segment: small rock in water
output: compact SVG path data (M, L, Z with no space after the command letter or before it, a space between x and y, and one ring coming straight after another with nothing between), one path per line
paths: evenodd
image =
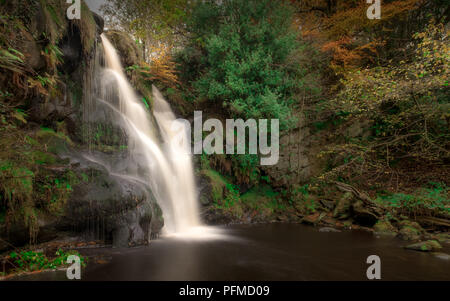
M440 259L446 260L450 260L450 255L445 253L438 252L434 252L433 255Z
M434 240L430 240L422 242L421 242L409 245L404 248L414 250L418 251L427 252L435 251L442 248L438 241Z
M320 228L319 231L320 232L342 232L339 230L334 228L328 227L322 227L324 228Z

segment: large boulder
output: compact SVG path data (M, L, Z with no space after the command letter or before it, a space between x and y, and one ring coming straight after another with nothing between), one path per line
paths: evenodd
M97 31L99 35L100 34L103 32L105 23L103 17L94 12L92 12L93 17L97 27Z
M89 235L94 239L101 239L112 242L115 247L122 247L146 244L153 238L158 236L160 231L164 224L161 210L148 186L138 180L131 177L112 174L103 166L92 161L82 159L75 163L77 173L82 173L88 177L85 182L73 187L73 192L67 203L63 219L59 221L58 227L63 230L81 232ZM121 160L115 157L110 160Z
M397 235L397 230L389 221L385 220L379 220L374 226L374 232L375 234L386 235L390 235L394 236Z
M400 238L407 241L412 241L419 240L424 232L425 232L423 228L416 222L413 222L408 220L404 220L399 223L400 229L398 236Z

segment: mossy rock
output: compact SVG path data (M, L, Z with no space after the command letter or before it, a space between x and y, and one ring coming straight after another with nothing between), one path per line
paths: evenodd
M423 228L416 222L408 220L404 220L400 222L399 221L400 228L401 228L406 226L411 227L415 229L421 233L425 232Z
M450 233L440 233L436 235L436 239L441 243L443 243L450 244Z
M402 239L405 240L410 241L419 240L421 236L421 232L417 229L413 227L409 226L403 226L399 232L398 236Z
M404 220L399 223L400 229L399 233L399 237L404 240L410 241L419 240L421 237L425 232L423 228L416 222L415 222L408 220Z
M379 220L374 226L374 230L376 234L387 235L391 235L395 236L397 234L397 230L389 221L383 220Z
M429 240L427 241L421 242L409 245L405 247L407 249L424 252L429 252L436 251L442 249L442 247L437 240Z
M350 229L352 227L353 223L351 220L346 220L348 221L344 221L343 226L348 229Z
M36 134L38 142L47 145L48 151L54 154L60 154L68 151L68 147L73 144L70 138L61 132L56 132L52 129L46 128L41 128Z
M211 169L206 169L201 171L201 176L207 179L207 181L210 186L210 191L211 195L209 198L215 203L219 203L225 199L228 193L227 186L228 185L230 184L228 180L222 175L216 171Z

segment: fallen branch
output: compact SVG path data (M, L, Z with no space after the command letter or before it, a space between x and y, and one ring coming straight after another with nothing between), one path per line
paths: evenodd
M357 198L361 200L365 203L370 205L374 205L373 201L370 199L368 195L364 193L359 191L354 187L348 184L336 181L335 183L338 189L344 192L350 192Z
M419 224L430 225L434 226L434 225L446 227L450 228L450 221L445 219L428 216L421 216L416 219Z

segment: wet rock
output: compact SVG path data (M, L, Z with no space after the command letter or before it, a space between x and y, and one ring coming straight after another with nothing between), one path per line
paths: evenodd
M145 244L152 238L157 237L163 225L162 213L152 193L148 187L140 182L128 178L110 174L103 166L72 155L71 164L78 160L78 164L72 164L72 166L78 166L74 172L88 174L89 180L74 186L72 195L67 202L64 215L58 222L58 228L62 230L85 233L93 239L111 241L115 247L124 247ZM110 158L110 160L119 162L124 160ZM104 158L109 156L103 154Z
M409 245L405 247L407 249L424 252L429 252L436 251L443 248L442 247L437 240L429 240L427 241L421 242Z
M122 63L124 68L135 65L138 65L142 60L142 53L133 40L127 33L118 31L111 30L106 32L107 37L117 50L121 58Z
M334 228L328 227L323 227L319 229L319 232L342 232L339 230Z
M212 185L210 179L206 176L202 174L197 177L196 181L197 185L197 195L201 205L206 206L211 205L213 202L212 189Z
M202 219L206 224L211 225L224 225L229 224L235 221L235 219L233 215L229 212L224 211L214 207L215 206L210 206L201 212L201 215Z
M433 255L438 258L440 259L449 261L450 259L450 255L445 253L439 252L433 252Z
M97 26L97 30L98 34L100 34L102 33L104 29L104 25L105 23L103 17L94 12L92 12L93 17L95 22Z
M63 63L59 70L67 74L72 74L79 66L82 59L82 52L83 48L80 29L74 24L71 29L67 33L62 40L58 46L61 50L63 55Z

